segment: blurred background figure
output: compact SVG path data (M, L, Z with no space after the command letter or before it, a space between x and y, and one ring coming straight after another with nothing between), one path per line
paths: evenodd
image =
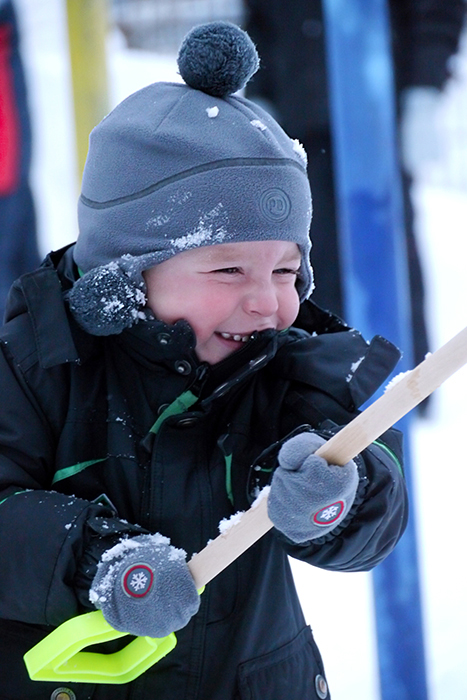
M209 21L223 20L241 25L245 9L242 0L110 0L113 18L124 36L128 47L164 53L168 52L176 55L178 46L186 34L193 26Z
M12 282L22 274L37 267L40 261L37 245L35 214L33 200L29 184L29 175L31 156L31 133L23 68L19 48L19 40L16 14L11 0L0 0L0 322L2 322L6 297Z
M255 42L262 60L261 69L247 87L247 97L259 102L274 115L288 133L302 142L308 154L308 169L314 200L314 208L311 235L313 242L312 260L316 278L316 288L312 297L317 303L345 318L345 301L342 279L346 263L340 258L338 220L336 204L326 62L326 54L322 0L245 0L247 12L244 26ZM435 111L442 90L450 75L449 64L458 47L466 6L464 0L388 0L391 23L395 84L399 125L402 185L404 192L405 223L410 287L414 362L418 363L423 360L429 348L424 301L424 282L414 231L414 217L410 193L412 178L427 161L439 155L440 144L436 132Z

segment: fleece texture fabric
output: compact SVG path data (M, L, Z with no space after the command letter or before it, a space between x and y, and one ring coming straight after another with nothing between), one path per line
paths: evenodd
M311 221L311 197L304 153L297 143L291 140L268 114L252 103L239 96L213 97L185 85L155 83L128 97L92 131L78 208L79 232L74 259L83 272L121 258L124 270L138 281L140 272L185 250L201 246L242 241L286 240L298 243L302 254L301 295L307 297L313 280L308 261L311 246L308 234Z
M275 527L295 543L304 543L326 535L344 520L354 501L359 481L358 471L355 463L352 459L345 466L329 465L327 461L313 453L326 441L315 432L303 432L285 442L278 455L279 465L274 474L268 501L268 514Z
M103 553L90 592L90 600L96 607L101 609L106 620L114 629L138 636L146 636L160 638L184 627L199 609L200 601L193 579L186 564L186 551L171 546L168 538L159 534L151 535L145 534L133 538L123 539L120 543Z

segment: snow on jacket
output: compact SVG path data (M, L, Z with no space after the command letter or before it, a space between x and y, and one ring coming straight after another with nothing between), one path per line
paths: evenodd
M40 269L21 278L11 290L8 321L0 333L0 391L3 407L0 425L0 700L48 700L60 683L29 681L22 659L23 654L60 623L88 609L87 590L100 552L124 532L160 532L191 556L218 534L219 521L247 508L255 494L270 479L280 444L290 433L306 423L328 435L353 418L361 405L387 377L398 360L398 350L378 336L368 345L359 334L308 301L303 304L295 326L287 332L267 331L213 368L196 360L193 331L185 321L168 326L156 320L141 323L115 337L92 337L79 329L68 312L65 293L77 275L70 248L50 255ZM288 563L288 554L322 568L338 571L370 570L390 553L406 526L407 496L401 465L400 433L391 429L358 458L360 481L355 503L347 519L329 535L302 546L292 544L272 530L206 587L199 612L177 636L177 648L138 679L122 686L66 683L78 699L234 700L255 698L298 700L318 698L314 680L325 673L318 650L302 615Z

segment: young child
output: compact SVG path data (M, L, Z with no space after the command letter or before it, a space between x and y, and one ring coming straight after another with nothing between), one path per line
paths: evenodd
M313 284L309 261L311 202L304 151L257 105L234 94L258 68L258 57L249 37L232 24L216 23L194 28L181 46L178 68L186 84L155 83L127 98L92 131L79 208L78 243L50 254L39 269L22 277L11 289L7 323L1 331L0 388L3 404L0 426L0 696L9 700L83 699L236 700L247 698L299 700L330 697L320 655L300 608L287 559L289 555L331 571L369 571L392 550L406 526L407 499L400 461L400 434L393 429L343 468L330 465L312 453L342 425L348 423L396 365L399 351L379 336L369 344L357 332L308 300ZM177 647L133 682L121 685L30 681L22 656L58 624L98 607L111 626L135 636L161 637L177 629ZM219 521L248 506L273 477L267 508L275 527L198 594L185 561L218 534Z

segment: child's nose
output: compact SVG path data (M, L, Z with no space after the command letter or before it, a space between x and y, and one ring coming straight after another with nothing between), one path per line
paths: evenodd
M244 308L248 313L260 315L263 317L271 317L277 312L279 305L277 295L277 291L275 287L272 283L264 282L255 284L253 288L246 295L244 301Z

